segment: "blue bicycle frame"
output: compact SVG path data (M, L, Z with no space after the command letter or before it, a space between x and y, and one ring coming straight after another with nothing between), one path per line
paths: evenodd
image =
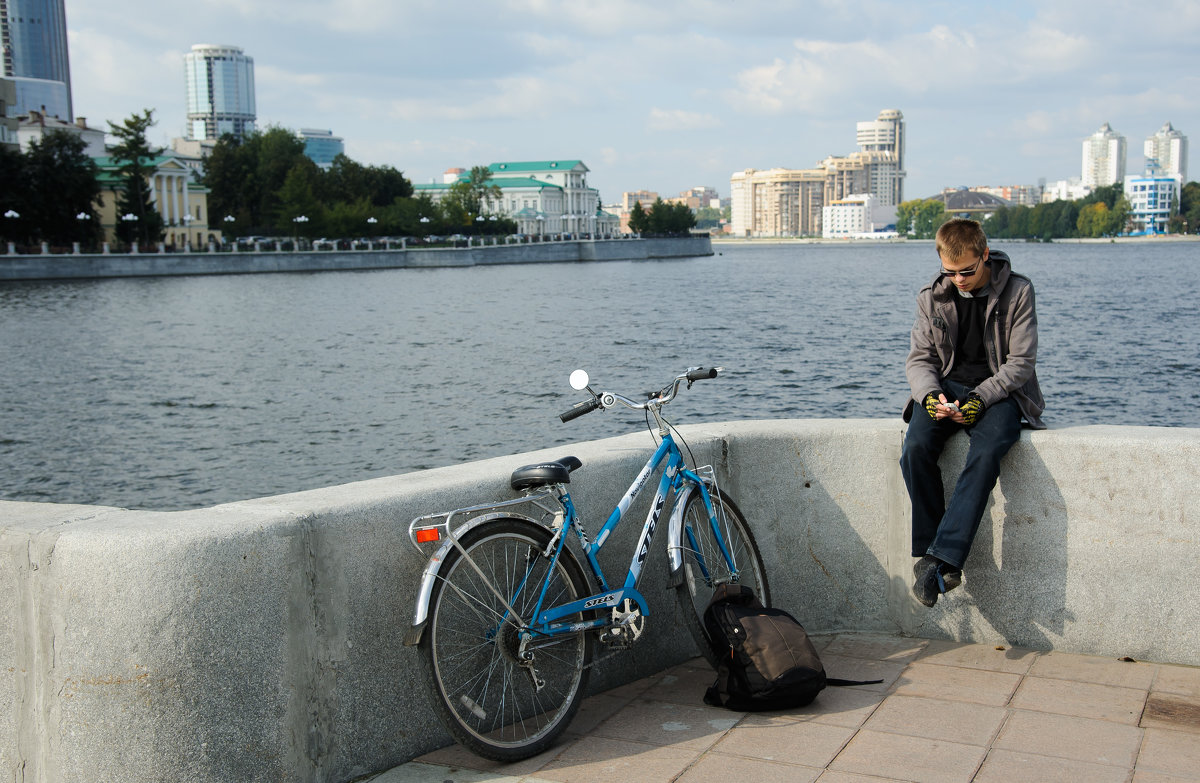
M605 627L611 622L606 616L573 623L557 622L565 617L583 612L622 606L626 600L633 600L644 617L650 614L646 599L637 589L647 556L669 494L674 493L678 506L687 485L699 491L722 555L735 574L734 564L718 524L706 482L698 473L684 468L683 456L669 431L610 515L592 543L588 541L569 494L563 490L559 498L567 512L562 534L558 536L551 564L551 570L560 556L567 539L565 531L571 528L575 530L590 568L601 589L599 593L542 610L549 582L543 583L537 603L523 633L532 636L552 636ZM624 584L616 590L610 587L598 562L597 555L626 512L648 483L650 478L660 467L664 467L655 496L626 574ZM684 527L689 550L697 555L702 572L707 577L709 570L700 554L691 530ZM516 592L525 588L523 580Z

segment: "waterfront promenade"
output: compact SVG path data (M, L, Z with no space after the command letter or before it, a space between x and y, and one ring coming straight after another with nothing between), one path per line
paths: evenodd
M709 768L784 772L774 778L849 783L870 767L872 776L902 780L1106 780L1169 781L1196 774L1196 669L1200 661L1200 542L1197 524L1200 429L1096 426L1027 432L1009 454L959 588L928 611L911 598L906 499L897 463L904 427L898 420L750 420L680 427L700 465L709 463L748 517L762 550L775 604L788 609L824 640L823 655L833 676L885 679L881 686L828 691L803 715L754 716L707 712L698 702L710 674L694 664L695 651L668 590L663 546L652 547L641 588L654 614L636 647L593 668L589 706L572 731L584 733L518 772L529 780L593 779L608 764L626 780L704 780ZM402 645L424 559L407 541L407 522L418 515L508 496L508 475L517 466L573 452L585 465L572 476L572 494L585 511L614 505L652 447L642 433L445 468L181 512L134 511L105 507L0 501L4 629L0 651L0 689L9 699L0 716L0 766L37 781L140 780L337 782L370 779L415 759L456 767L428 780L479 780L464 773L428 703L416 650ZM616 530L600 562L615 574L640 532L635 525ZM944 469L960 470L966 443L951 442ZM1022 763L1050 773L1015 774ZM930 757L954 775L928 769Z
M260 274L265 273L341 271L408 268L461 267L487 265L632 260L704 256L713 254L708 235L673 238L627 238L604 240L572 240L509 243L475 239L473 244L461 247L407 247L396 241L372 249L279 251L267 248L238 252L191 252L103 254L0 254L0 281L194 275Z
M883 679L878 685L826 688L811 705L795 710L750 714L706 706L701 696L714 679L713 669L700 657L587 699L562 742L538 756L512 765L489 762L453 744L367 780L373 783L583 783L608 779L644 783L726 783L741 780L762 783L1019 783L1156 783L1200 781L1200 668L991 645L879 635L839 634L814 638L830 677Z

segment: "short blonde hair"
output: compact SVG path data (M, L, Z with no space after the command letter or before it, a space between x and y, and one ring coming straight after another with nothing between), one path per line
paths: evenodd
M936 234L936 247L939 257L946 261L954 261L965 255L975 258L981 258L988 249L987 239L979 222L964 218L954 218L941 225Z

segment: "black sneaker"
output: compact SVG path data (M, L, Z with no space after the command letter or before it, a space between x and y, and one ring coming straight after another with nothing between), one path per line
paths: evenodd
M926 607L931 607L935 605L940 595L960 585L962 581L962 573L960 569L943 562L932 556L926 555L919 560L913 567L914 577L913 592L916 598Z
M937 582L937 568L940 561L927 554L913 565L914 581L912 591L919 602L927 607L932 607L936 604L939 594Z

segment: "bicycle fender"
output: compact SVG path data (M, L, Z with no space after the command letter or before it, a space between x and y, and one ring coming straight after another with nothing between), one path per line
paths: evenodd
M412 624L403 641L404 646L414 646L420 643L428 618L428 612L433 588L438 578L442 565L454 545L452 540L446 539L430 558L423 572L418 590ZM541 525L537 520L522 514L510 513L482 515L471 519L454 530L454 538L459 539L481 524L503 518L514 518Z
M682 541L683 517L686 506L692 495L696 490L696 486L689 486L679 494L673 506L668 523L668 532L667 547L669 562L669 583L671 587L679 587L683 582L683 552L685 548Z

